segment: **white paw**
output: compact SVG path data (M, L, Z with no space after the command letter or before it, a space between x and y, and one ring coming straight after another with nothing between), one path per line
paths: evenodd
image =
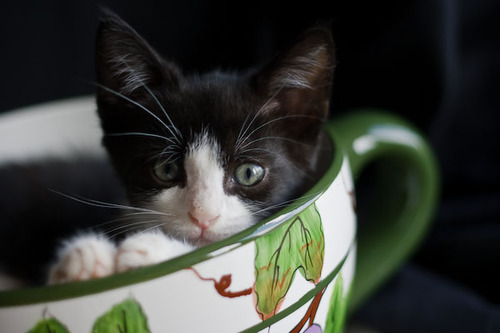
M57 261L51 268L49 274L49 284L56 284L75 281L79 281L102 277L109 275L114 273L114 259L116 251L115 245L108 239L102 236L93 234L88 234L75 237L66 242L58 253Z
M191 251L194 248L180 241L171 239L161 232L146 232L142 233L138 233L127 238L120 244L116 253L115 262L115 266L116 272L123 272L132 269L159 263Z

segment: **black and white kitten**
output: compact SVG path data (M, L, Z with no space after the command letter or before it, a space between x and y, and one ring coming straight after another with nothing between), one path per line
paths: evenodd
M119 178L126 188L129 204L136 209L134 223L143 231L127 236L118 247L108 238L97 233L80 235L65 242L50 273L50 283L89 279L159 262L187 251L192 248L220 240L248 228L299 196L321 171L320 160L325 153L325 138L321 128L327 117L334 63L333 44L328 28L315 28L305 33L288 49L263 68L240 74L217 71L202 75L184 75L176 65L162 58L128 25L114 14L106 14L99 27L96 46L97 96L98 111L104 133L103 141Z

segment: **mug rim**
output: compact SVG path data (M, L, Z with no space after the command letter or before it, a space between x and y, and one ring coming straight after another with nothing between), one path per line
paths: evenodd
M270 232L284 223L294 216L308 207L313 203L325 192L338 176L344 160L343 150L331 127L325 124L323 129L327 135L332 151L330 162L326 170L316 183L299 198L270 216L255 225L225 239L207 245L161 263L143 267L97 279L73 282L56 285L46 285L7 290L0 290L0 308L58 301L96 294L156 279L190 267L238 248Z

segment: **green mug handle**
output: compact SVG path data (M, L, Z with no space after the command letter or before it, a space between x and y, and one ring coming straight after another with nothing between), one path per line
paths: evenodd
M423 238L429 228L437 202L439 189L437 165L433 154L427 142L419 132L407 122L397 116L375 110L361 110L352 113L347 116L330 122L327 127L340 144L348 158L355 182L363 172L370 168L370 172L377 184L369 194L370 200L359 203L358 211L364 211L363 220L359 218L361 225L358 229L357 240L358 240L356 270L349 300L349 311L355 310L387 279L391 276L416 248Z

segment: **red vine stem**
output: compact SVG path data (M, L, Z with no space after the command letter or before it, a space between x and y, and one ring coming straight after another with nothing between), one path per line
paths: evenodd
M200 280L205 281L212 281L216 290L221 296L229 298L233 298L250 295L253 291L253 287L248 288L241 291L235 292L229 291L227 290L230 286L232 282L231 274L223 275L219 281L213 278L207 278L203 277L192 267L186 268L193 271Z
M314 322L314 321L318 308L326 287L325 287L314 297L306 313L302 319L290 332L291 333L299 333L301 330L305 325L308 320L309 322L309 328Z

